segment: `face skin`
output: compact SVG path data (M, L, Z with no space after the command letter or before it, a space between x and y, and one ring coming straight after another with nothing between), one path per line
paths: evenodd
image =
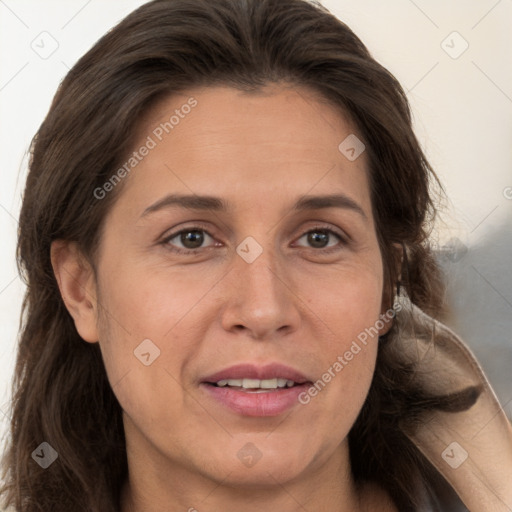
M123 493L122 512L186 510L202 512L224 511L297 510L393 510L376 489L357 490L351 481L346 437L361 408L373 376L378 341L376 335L348 362L344 356L362 331L374 325L389 306L383 303L383 268L372 215L365 153L351 163L337 148L350 133L357 133L334 108L303 89L275 85L252 95L229 88L196 89L161 102L142 120L136 150L151 136L158 143L126 178L119 197L106 219L94 273L72 244L53 243L52 260L65 302L84 341L100 343L110 383L123 409L130 477ZM257 417L237 412L214 399L201 383L207 376L241 362L260 366L277 361L300 372L316 383L340 357L347 363L306 406L297 401L283 413ZM204 195L219 197L230 205L227 211L188 209L174 205L143 213L169 194ZM293 205L303 196L342 194L360 207L332 207L293 211ZM160 142L151 132L186 102L192 96L198 103ZM263 251L251 264L235 250L248 237L252 237ZM153 357L157 346L161 354L147 367L133 354L143 340L152 340L142 351ZM202 229L199 243L175 236L181 231ZM262 456L251 468L242 458L249 451ZM172 249L188 250L199 247L196 254L179 254ZM379 332L390 329L389 321Z

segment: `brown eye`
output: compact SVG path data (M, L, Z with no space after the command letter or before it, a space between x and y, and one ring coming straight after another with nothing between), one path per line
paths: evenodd
M322 231L316 230L318 231L312 231L307 234L307 240L313 247L318 248L324 248L328 244L330 235L326 231Z
M303 234L299 240L306 238L306 242L309 247L316 249L326 249L328 253L331 250L337 250L338 245L344 246L346 240L339 234L330 229L324 228L315 228Z
M204 241L204 235L201 231L197 230L193 230L189 231L188 230L180 233L180 241L186 248L193 249L201 246Z
M171 251L182 254L193 254L203 249L209 248L212 244L207 246L203 245L209 239L214 240L212 236L207 231L200 227L191 227L189 228L183 229L170 235L163 240L162 244L169 248Z

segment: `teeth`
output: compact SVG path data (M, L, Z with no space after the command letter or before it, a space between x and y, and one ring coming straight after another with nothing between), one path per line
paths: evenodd
M242 382L242 387L246 389L255 389L263 387L264 386L259 384L262 383L260 384L266 383L264 384L271 382L270 380L261 381L257 379L250 379L244 378ZM275 387L277 386L277 382L276 381L276 386L269 386L271 387Z
M288 380L283 378L263 379L264 380L254 379L245 378L243 379L227 379L218 381L217 384L218 387L223 387L227 386L236 387L241 387L245 389L274 389L287 387L291 387L296 383L292 380Z

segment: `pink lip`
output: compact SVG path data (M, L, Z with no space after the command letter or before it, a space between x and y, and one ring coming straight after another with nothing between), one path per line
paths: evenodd
M309 381L304 375L290 367L277 363L273 363L262 366L258 366L250 364L241 364L230 367L215 373L203 379L203 382L214 383L220 380L248 378L262 380L276 378L284 378L301 384Z
M298 403L298 396L312 384L305 376L292 368L275 363L259 367L252 364L246 364L236 365L211 375L204 379L200 386L214 399L239 414L247 416L276 416L284 412ZM243 378L262 379L282 378L292 380L298 384L290 388L284 388L258 393L247 391L240 391L236 389L224 387L217 387L211 384L221 380Z

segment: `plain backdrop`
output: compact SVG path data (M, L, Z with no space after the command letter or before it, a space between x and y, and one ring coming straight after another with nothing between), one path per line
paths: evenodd
M355 31L377 59L395 75L408 93L413 111L416 131L426 153L445 186L451 203L435 233L448 281L449 298L453 311L449 323L472 347L490 378L508 414L512 417L512 61L512 0L387 0L324 0L324 4ZM10 382L14 363L23 285L17 276L15 252L18 213L27 167L27 152L31 139L44 117L59 83L78 58L90 48L97 39L131 11L145 2L138 0L45 0L0 0L0 326L0 410L0 433L7 423Z

